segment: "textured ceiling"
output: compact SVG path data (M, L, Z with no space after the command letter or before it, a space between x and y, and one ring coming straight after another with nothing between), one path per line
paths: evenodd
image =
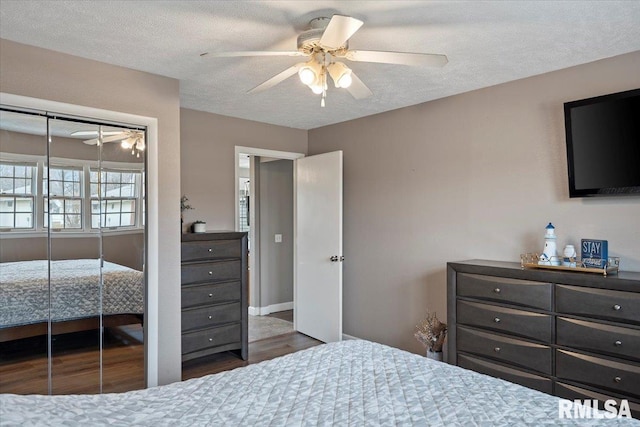
M640 50L640 1L268 1L25 1L1 0L0 5L0 37L27 44L179 79L182 107L296 128L309 129L386 111L629 52ZM448 54L449 62L444 68L426 68L357 62L348 64L373 92L373 97L358 101L342 89L329 88L326 108L320 108L320 97L315 95L294 76L266 92L249 95L247 91L300 60L290 57L222 58L200 57L200 53L245 50L295 50L297 33L306 29L311 18L335 13L352 16L364 21L364 26L349 40L352 49L440 53Z

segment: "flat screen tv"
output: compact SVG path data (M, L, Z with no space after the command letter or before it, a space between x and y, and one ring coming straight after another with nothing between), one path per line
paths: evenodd
M570 197L633 195L640 196L640 88L623 92L570 102L564 103L569 186Z

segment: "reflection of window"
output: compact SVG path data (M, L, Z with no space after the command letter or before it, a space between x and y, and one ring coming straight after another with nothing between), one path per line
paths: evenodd
M43 175L44 215L44 226L48 228L47 215L52 229L78 229L82 228L82 181L83 172L81 168L50 166L49 171L45 165Z
M240 178L239 185L239 231L250 231L249 212L249 195L250 183L249 178Z
M34 210L35 190L36 164L0 162L0 228L25 229L30 229L34 228Z
M142 184L141 172L103 169L101 172L90 170L91 194L91 228L106 227L136 227L137 209L137 201L140 193L139 189Z

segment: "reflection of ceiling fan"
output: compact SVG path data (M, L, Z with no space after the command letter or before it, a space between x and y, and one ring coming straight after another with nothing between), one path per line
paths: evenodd
M336 87L347 89L354 98L362 99L372 95L370 89L342 62L336 61L345 59L350 61L384 63L406 65L443 67L448 61L446 55L379 51L350 50L348 40L364 23L359 20L348 16L334 15L331 19L324 17L315 18L310 23L310 29L300 34L297 39L297 51L252 51L204 53L200 56L219 57L271 56L296 56L309 57L309 61L297 63L252 89L248 93L260 92L272 87L297 73L301 81L312 89L314 93L322 95L321 106L324 106L327 87L327 74L332 78Z
M122 131L103 131L101 141L98 137L98 131L78 131L71 134L73 136L94 136L94 138L82 141L86 144L91 145L99 145L100 142L105 143L121 141L121 146L125 149L132 149L132 155L136 153L139 158L141 152L146 148L143 132L132 130L124 130Z

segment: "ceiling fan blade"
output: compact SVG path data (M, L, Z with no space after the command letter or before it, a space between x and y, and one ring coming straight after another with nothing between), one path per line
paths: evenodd
M288 78L297 73L300 67L300 63L290 67L247 92L248 93L254 93L261 92L270 88L278 84Z
M372 96L373 94L369 88L358 78L356 74L352 72L351 75L352 81L351 85L346 90L356 99L363 99Z
M363 25L363 21L347 16L337 15L333 15L320 40L321 45L329 49L336 49L344 45L347 40Z
M112 135L104 137L103 136L102 143L106 143L125 139L132 135L128 132L116 132L113 134L115 132L110 132ZM99 138L93 138L95 139L91 139L83 141L85 144L90 145L97 145L99 140L97 139ZM104 131L103 135L107 133L105 132Z
M370 51L361 50L351 50L346 52L345 58L352 61L365 62L385 63L405 65L426 66L441 67L447 64L448 60L446 55L438 54L407 53L403 52Z
M308 56L308 55L302 52L298 51L237 51L233 52L206 52L199 55L202 57L242 57L275 56L287 56L291 57Z
M122 140L127 138L131 136L132 135L128 132L123 132L116 135L109 136L105 137L103 137L102 142L104 143Z
M76 131L71 133L71 136L97 136L99 131L95 130L89 130L87 131ZM122 133L122 131L103 131L103 135L114 135Z

